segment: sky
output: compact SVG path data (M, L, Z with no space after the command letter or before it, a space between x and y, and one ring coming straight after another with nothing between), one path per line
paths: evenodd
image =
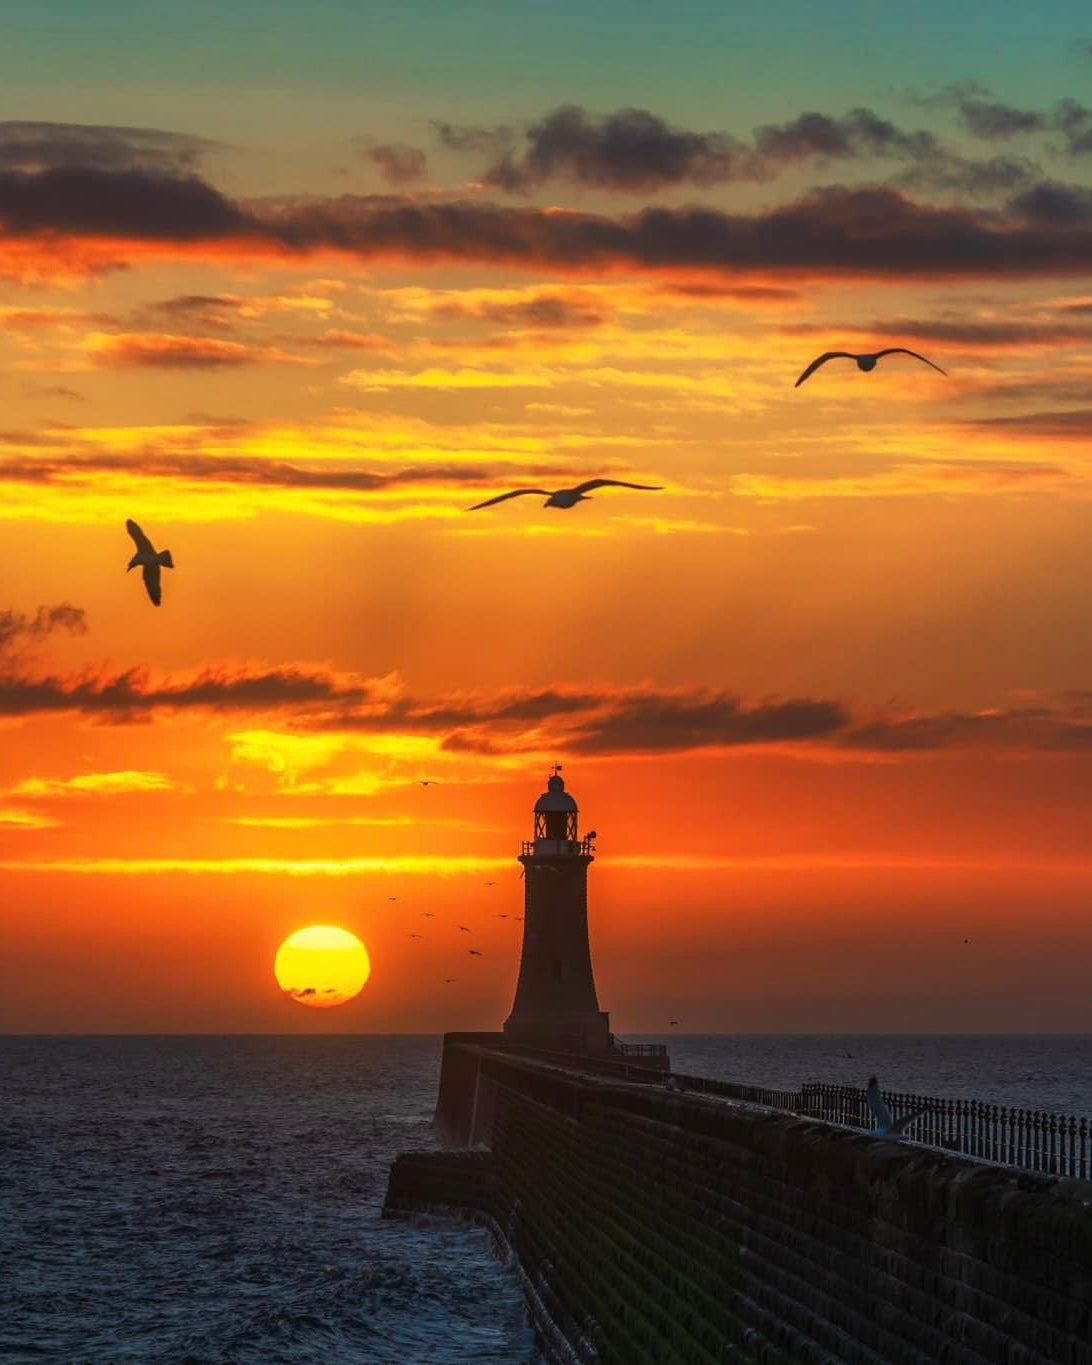
M519 846L555 761L598 841L590 878L591 937L600 1001L620 1034L682 1032L1092 1032L1086 969L1092 947L1092 535L1092 24L1076 4L804 5L489 3L95 5L4 0L0 136L0 1032L419 1032L498 1028L511 1007L520 950ZM366 943L372 976L351 1004L309 1011L277 988L272 961L287 934L314 923L345 927ZM130 572L129 517L174 558L157 609ZM604 488L570 511L528 496L469 512L498 491L565 488L601 476L660 488ZM817 354L909 346L946 372L896 354L865 374L844 358L793 384Z

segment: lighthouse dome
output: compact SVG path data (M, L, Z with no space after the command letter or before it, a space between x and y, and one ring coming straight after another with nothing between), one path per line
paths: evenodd
M536 814L557 813L555 812L574 813L578 811L577 802L565 791L563 779L556 773L549 778L546 792L541 795L535 804L534 810Z

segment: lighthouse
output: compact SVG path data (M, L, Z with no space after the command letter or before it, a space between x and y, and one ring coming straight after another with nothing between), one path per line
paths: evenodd
M587 917L587 873L594 856L594 832L580 838L577 803L565 788L559 765L555 765L544 792L534 805L533 839L523 841L520 857L525 881L522 953L514 1003L503 1030L506 1041L567 1051L601 1053L614 1051L608 1013L599 1009L591 962Z

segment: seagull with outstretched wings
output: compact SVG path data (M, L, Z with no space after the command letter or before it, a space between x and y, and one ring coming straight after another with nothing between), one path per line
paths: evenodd
M907 1128L928 1113L928 1109L919 1109L895 1121L890 1110L881 1095L876 1077L872 1076L868 1082L866 1093L868 1105L876 1122L872 1131L873 1135L897 1140L904 1136Z
M581 500L586 500L589 493L602 487L621 487L646 491L662 491L662 486L652 486L605 478L595 478L575 487L552 491L539 488L523 488L504 493L481 503L475 505L467 510L478 510L514 498L526 495L539 495L547 498L544 506L565 509L573 507Z
M126 528L134 543L136 550L127 567L127 572L136 567L141 566L144 584L151 602L158 607L161 603L161 567L174 568L173 559L169 550L157 551L139 525L133 519L127 519Z
M824 353L811 362L795 382L794 387L798 387L806 380L821 366L832 359L843 358L854 360L861 371L870 372L875 368L880 358L895 354L906 354L922 362L946 376L946 371L918 353L903 347L893 347L880 350L875 353L866 353L858 354L841 351L832 351Z

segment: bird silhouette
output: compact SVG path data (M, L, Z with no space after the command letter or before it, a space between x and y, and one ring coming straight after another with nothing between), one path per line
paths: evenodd
M452 978L447 978L443 979L443 984L451 984L453 983L458 979Z
M473 506L466 510L478 510L517 497L528 495L540 495L546 498L544 506L565 509L573 507L581 500L586 500L588 494L595 489L611 486L650 491L662 491L662 486L649 486L619 480L598 478L587 481L575 487L551 491L538 488L526 488L510 491Z
M141 565L143 581L149 597L153 604L157 606L161 605L161 567L175 568L170 550L157 551L137 523L129 518L126 522L126 528L136 547L136 552L132 557L127 567L127 572Z
M877 1078L873 1075L868 1082L866 1093L868 1105L876 1121L875 1126L872 1131L874 1136L883 1136L896 1140L902 1137L909 1126L927 1114L929 1110L924 1108L904 1116L896 1121L880 1093Z
M400 899L398 896L388 896L386 899L390 902L394 902Z
M488 881L484 883L487 887L492 887L497 885L497 883L493 881Z
M679 1025L679 1021L676 1019L669 1020L669 1026L675 1027Z
M460 924L456 926L460 932L471 932L469 928Z
M795 382L794 387L798 387L806 380L821 366L828 361L835 358L846 358L854 360L861 371L870 372L876 367L878 360L884 356L895 354L906 354L923 362L944 375L946 372L922 355L903 347L885 348L875 353L864 353L860 354L838 351L831 351L823 354L812 361Z
M418 933L409 933L408 936L413 939L421 939L422 935Z
M429 779L427 780L419 780L419 784L423 787L427 787L430 785L439 785L439 782L435 779Z
M509 917L506 913L499 913L496 918L506 919Z
M435 914L432 912L423 912L423 917L430 918L434 918Z
M515 922L522 923L523 921L523 917L513 917Z
M473 949L469 949L471 950L467 950L469 955L481 957L483 955L481 951Z

